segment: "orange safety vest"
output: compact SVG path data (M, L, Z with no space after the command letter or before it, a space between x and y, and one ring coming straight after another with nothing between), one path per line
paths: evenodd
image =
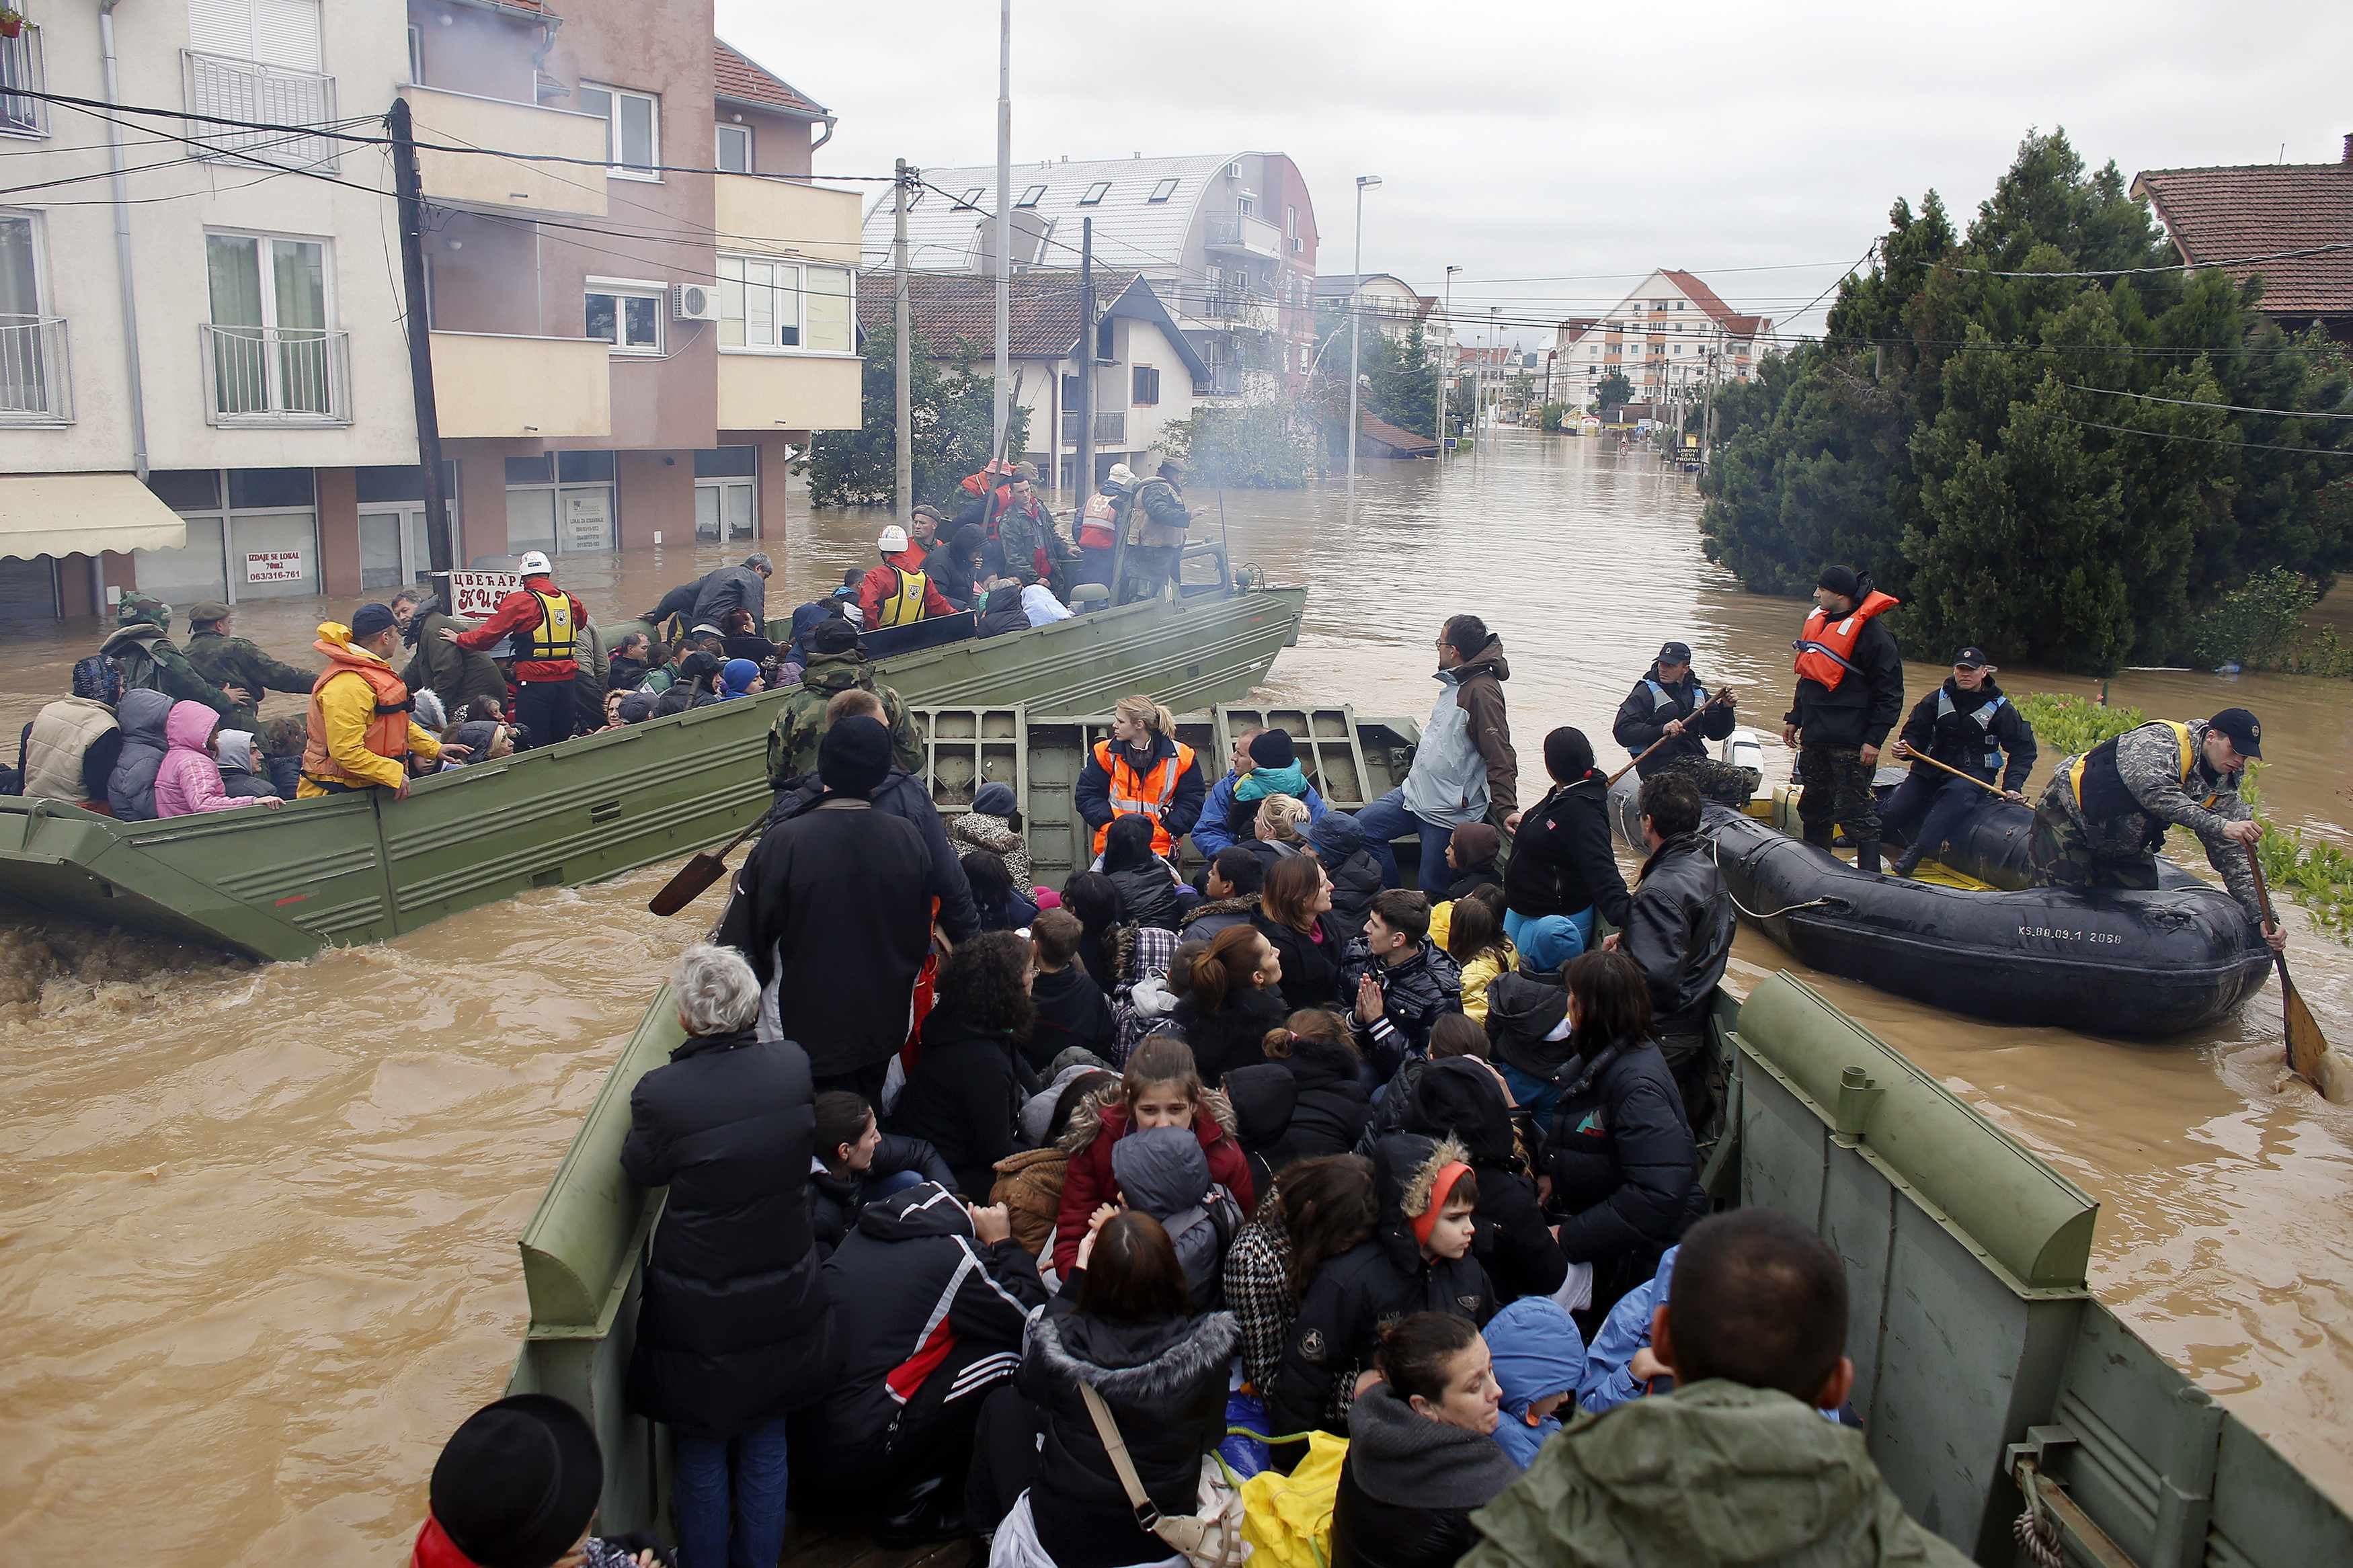
M1175 840L1160 822L1173 801L1182 775L1194 765L1195 753L1187 744L1176 742L1174 755L1161 758L1148 773L1139 777L1113 741L1099 741L1092 751L1096 762L1110 777L1108 795L1113 821L1124 815L1145 814L1154 820L1153 850L1165 858L1174 850ZM1094 834L1093 849L1099 856L1103 850L1110 826L1109 820Z
M346 773L327 750L325 716L320 695L329 681L353 673L367 682L375 695L375 710L365 738L368 751L391 759L404 759L408 753L408 730L414 704L404 682L389 667L347 647L321 638L313 646L329 658L329 668L317 679L311 690L301 773L316 782L351 788L375 787L375 782Z
M1794 666L1798 677L1813 680L1833 691L1853 666L1850 661L1865 623L1875 616L1898 605L1899 600L1875 589L1851 613L1835 622L1818 607L1808 616L1800 637L1791 645L1797 651Z

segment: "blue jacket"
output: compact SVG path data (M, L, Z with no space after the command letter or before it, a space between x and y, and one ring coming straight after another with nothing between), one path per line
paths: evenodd
M1528 1296L1513 1302L1493 1317L1482 1331L1492 1354L1493 1373L1502 1390L1502 1418L1493 1436L1507 1456L1524 1470L1533 1462L1540 1447L1563 1426L1556 1413L1531 1422L1528 1412L1535 1402L1556 1394L1577 1392L1586 1373L1587 1357L1581 1336L1568 1312L1547 1296Z
M1230 771L1210 789L1190 835L1195 848L1205 859L1213 858L1219 851L1237 842L1229 824L1235 805L1234 790L1240 775ZM1312 784L1308 784L1301 799L1309 809L1311 824L1322 818L1329 808Z
M1587 1352L1584 1372L1578 1385L1578 1406L1588 1412L1598 1413L1644 1395L1648 1389L1630 1377L1626 1369L1635 1352L1650 1344L1651 1321L1655 1307L1665 1300L1679 1247L1665 1251L1651 1279L1633 1288L1611 1309Z

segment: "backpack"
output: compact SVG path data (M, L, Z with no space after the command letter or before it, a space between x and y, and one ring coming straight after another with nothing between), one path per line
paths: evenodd
M1194 1311L1216 1310L1221 1299L1222 1263L1242 1222L1238 1205L1224 1186L1214 1184L1200 1204L1167 1216L1162 1224L1190 1284Z
M97 653L77 661L71 669L70 689L73 696L101 701L111 707L118 706L124 689L124 679L119 663L111 655Z

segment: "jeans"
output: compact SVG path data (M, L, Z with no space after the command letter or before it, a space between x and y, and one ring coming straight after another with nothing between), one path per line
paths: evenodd
M861 1183L862 1200L870 1203L923 1184L924 1177L917 1171L902 1170L877 1177L870 1176Z
M1503 920L1505 938L1522 957L1529 957L1534 948L1538 966L1549 972L1582 954L1591 943L1596 911L1590 906L1571 915L1526 916L1507 908Z
M1549 1138L1552 1115L1564 1091L1559 1085L1526 1073L1506 1063L1493 1063L1510 1088L1514 1102L1527 1113L1539 1136Z
M1420 846L1419 884L1425 892L1442 895L1451 877L1444 858L1453 831L1451 826L1433 823L1418 816L1405 805L1401 786L1360 809L1356 818L1366 839L1366 847L1380 864L1385 887L1401 887L1400 873L1390 840L1411 830L1419 833Z
M1883 832L1902 837L1907 844L1907 853L1921 858L1936 858L1974 809L1983 792L1958 779L1927 779L1915 773L1896 788L1881 810Z
M779 1416L725 1439L681 1436L676 1438L673 1495L681 1568L774 1568L782 1553L786 1516L786 1420Z

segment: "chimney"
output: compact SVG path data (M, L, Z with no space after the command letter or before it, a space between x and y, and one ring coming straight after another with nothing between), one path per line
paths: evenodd
M2344 138L2342 162L2353 165L2353 132L2348 132Z

